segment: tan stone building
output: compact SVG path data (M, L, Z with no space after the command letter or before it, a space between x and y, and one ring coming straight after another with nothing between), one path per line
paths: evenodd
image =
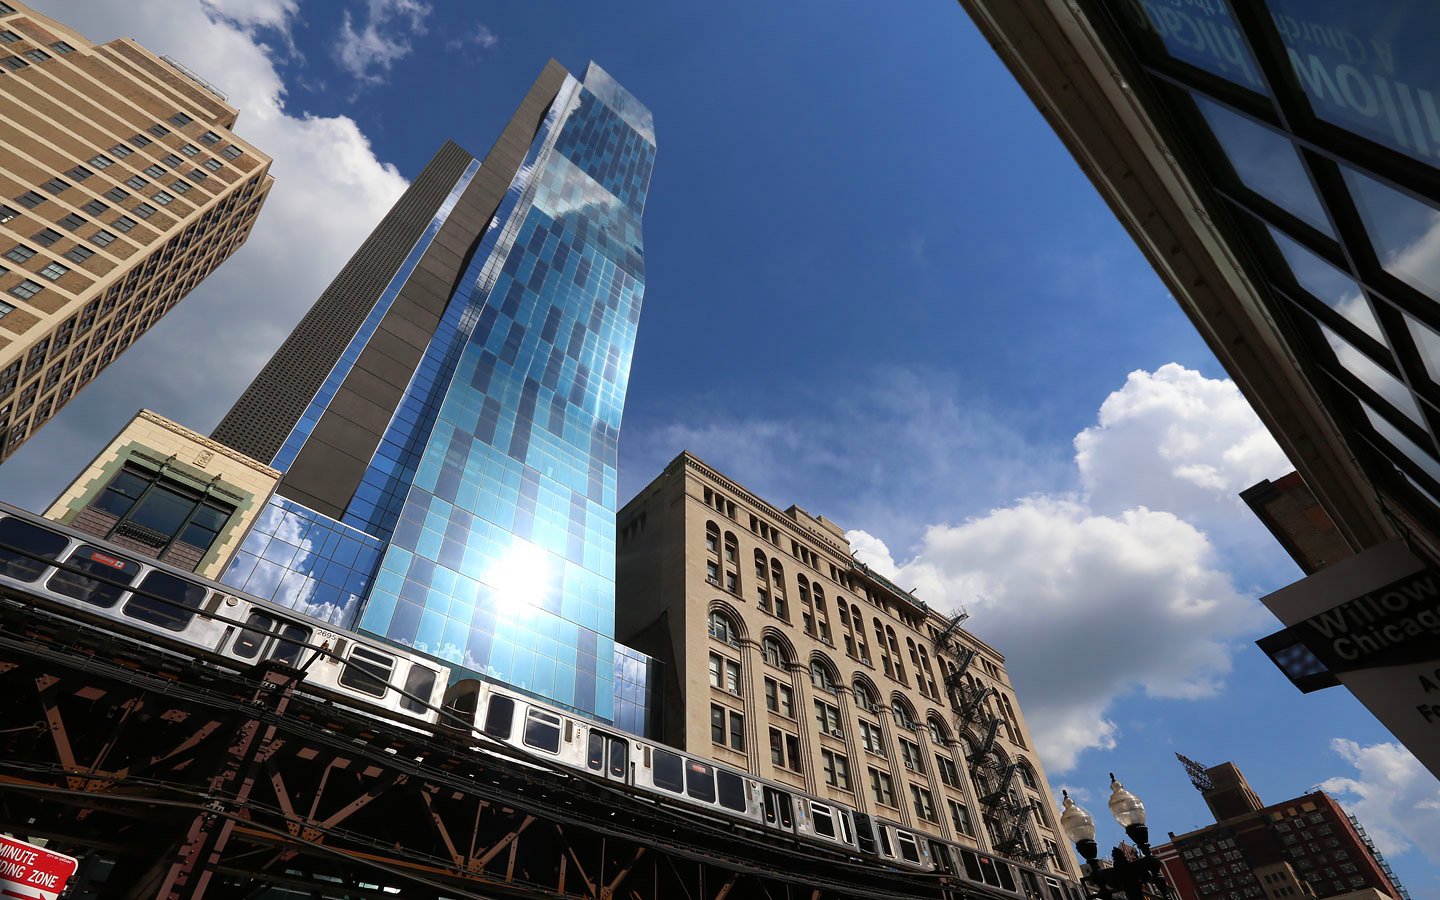
M46 517L209 578L218 579L279 480L280 472L214 440L193 431L150 410L141 410L67 487L45 513Z
M617 524L617 639L665 661L658 737L667 743L956 843L1002 854L1078 878L1078 870L1056 827L1053 798L999 652L958 626L965 615L946 616L854 559L844 532L834 523L793 506L783 512L684 452L619 512Z
M14 2L0 2L0 460L9 454L245 241L270 187L269 158L232 133L238 112L213 87L126 38L97 46L68 27Z

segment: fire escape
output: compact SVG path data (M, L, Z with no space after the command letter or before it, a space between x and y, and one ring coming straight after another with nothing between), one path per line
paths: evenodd
M1003 721L992 712L988 700L994 689L967 680L965 675L977 652L960 641L961 626L969 615L963 610L952 617L946 627L935 635L934 644L937 655L949 658L953 664L945 677L945 688L954 712L957 731L979 739L969 757L969 772L982 808L981 818L990 826L994 852L1015 860L1034 864L1046 860L1049 854L1026 840L1034 808L1011 789L1019 767L1015 762L1006 762L996 745Z

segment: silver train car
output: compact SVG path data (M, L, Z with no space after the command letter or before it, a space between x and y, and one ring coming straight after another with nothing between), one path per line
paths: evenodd
M303 689L417 729L462 731L503 743L545 769L560 767L637 792L669 808L822 847L856 860L901 869L944 874L1023 900L1082 900L1078 887L1053 875L934 838L784 785L607 727L504 687L468 678L450 685L450 669L440 662L352 632L326 627L304 616L19 509L0 502L0 598L35 603L239 671L269 659L307 668Z
M233 592L225 586L180 569L145 558L110 543L4 504L0 504L0 591L94 622L103 622L167 647L194 653L208 662L241 670L271 658L296 666L308 663L303 689L327 695L414 725L435 725L449 678L449 668L428 658L353 633L326 627L281 606ZM313 662L308 647L326 649Z

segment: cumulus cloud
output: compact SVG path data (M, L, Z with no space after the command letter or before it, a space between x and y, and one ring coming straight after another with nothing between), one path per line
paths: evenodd
M36 0L36 7L101 42L126 34L157 53L172 55L223 89L240 112L237 131L273 158L274 187L247 244L120 358L0 469L0 497L34 507L55 496L65 478L80 470L102 443L97 435L115 432L139 406L147 406L201 431L212 427L407 184L396 168L377 159L367 138L351 118L313 116L286 107L286 85L275 68L267 41L284 46L296 7L290 0L226 0L197 5L148 0L103 5L82 0Z
M411 36L426 34L425 22L432 8L420 0L368 0L364 24L357 28L349 9L344 11L340 32L332 49L338 65L363 84L383 84L392 66L412 51Z
M1113 748L1118 728L1105 712L1115 699L1137 689L1155 697L1190 699L1217 694L1230 667L1231 643L1258 623L1259 609L1236 590L1203 533L1170 513L1138 507L1110 516L1095 513L1077 498L1035 496L960 524L931 526L914 558L898 567L896 578L934 606L971 611L974 633L1003 650L1045 765L1057 773L1073 768L1082 750ZM858 558L884 566L891 561L882 542L872 536L852 532Z
M1440 864L1440 843L1415 839L1440 835L1440 784L1407 749L1397 743L1387 742L1364 746L1350 740L1337 738L1331 741L1331 749L1356 770L1354 777L1339 776L1326 780L1319 787L1335 796L1362 824L1380 852L1388 857L1419 849L1431 862Z
M1137 690L1151 697L1189 699L1213 696L1222 690L1236 644L1265 621L1263 611L1235 586L1206 526L1257 528L1234 494L1256 481L1285 473L1288 463L1234 385L1170 363L1152 372L1136 372L1101 404L1096 423L1074 439L1080 490L1036 493L957 523L931 525L908 560L898 564L884 540L866 531L849 532L855 554L939 608L968 608L975 633L1003 650L1046 766L1059 773L1072 768L1083 750L1113 748L1119 729L1107 712L1117 699Z

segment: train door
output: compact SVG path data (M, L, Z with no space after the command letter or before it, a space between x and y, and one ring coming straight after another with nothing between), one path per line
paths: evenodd
M932 839L928 841L931 857L939 871L952 875L958 874L948 848L943 844Z
M763 795L766 824L787 832L794 833L793 804L790 793L765 785Z
M589 731L586 762L588 770L602 775L608 779L627 783L629 772L629 742L625 739L593 728Z

